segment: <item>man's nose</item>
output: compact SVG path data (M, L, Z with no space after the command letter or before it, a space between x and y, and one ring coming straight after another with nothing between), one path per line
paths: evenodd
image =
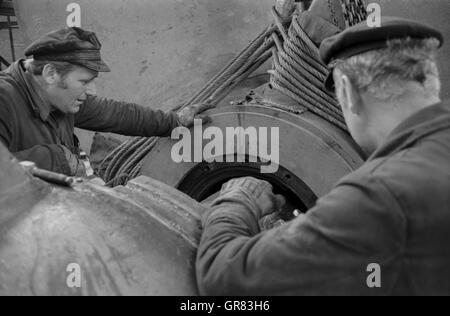
M93 96L96 96L96 86L95 82L91 82L87 85L86 90L86 94Z

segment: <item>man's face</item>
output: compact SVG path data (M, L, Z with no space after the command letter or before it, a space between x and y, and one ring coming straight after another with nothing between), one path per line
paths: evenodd
M96 95L96 88L94 80L98 77L98 73L83 67L77 66L64 77L59 76L57 83L48 90L50 103L60 111L67 114L76 114L80 109L81 104L85 101L88 95Z

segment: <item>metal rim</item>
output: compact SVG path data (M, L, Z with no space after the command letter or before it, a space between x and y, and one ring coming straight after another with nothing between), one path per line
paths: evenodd
M294 206L301 211L305 212L315 204L317 197L314 193L303 181L290 171L281 166L277 172L273 174L261 174L259 171L262 163L244 162L246 163L208 163L204 162L198 164L187 173L183 178L177 188L191 197L200 202L220 191L222 184L234 178L244 177L249 176L270 182L274 189L274 193L283 195L287 201L287 205L286 209L289 214L293 209Z

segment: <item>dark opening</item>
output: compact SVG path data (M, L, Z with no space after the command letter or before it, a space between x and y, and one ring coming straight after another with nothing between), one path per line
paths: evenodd
M204 162L199 164L188 173L182 180L178 187L179 190L187 194L199 202L210 202L214 197L220 191L223 184L232 179L241 177L250 176L270 182L274 188L274 193L283 195L286 199L286 206L280 214L283 219L288 220L293 219L293 211L296 209L304 213L315 204L317 197L307 185L294 174L281 166L275 174L264 174L260 172L260 167L265 164L260 162L254 163L252 162L238 163L215 162L209 163Z

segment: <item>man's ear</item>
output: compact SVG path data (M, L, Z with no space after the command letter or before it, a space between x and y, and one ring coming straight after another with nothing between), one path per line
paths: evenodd
M46 64L43 69L42 76L46 83L50 85L53 85L58 83L60 78L59 74L58 74L56 69L53 65L49 64Z
M356 115L359 115L362 110L362 99L360 94L358 90L353 84L350 79L347 75L342 75L340 79L341 79L342 90L343 96L345 100L345 105L350 112Z
M423 85L424 88L426 93L431 97L439 96L441 91L441 82L438 76L427 74L424 82Z

